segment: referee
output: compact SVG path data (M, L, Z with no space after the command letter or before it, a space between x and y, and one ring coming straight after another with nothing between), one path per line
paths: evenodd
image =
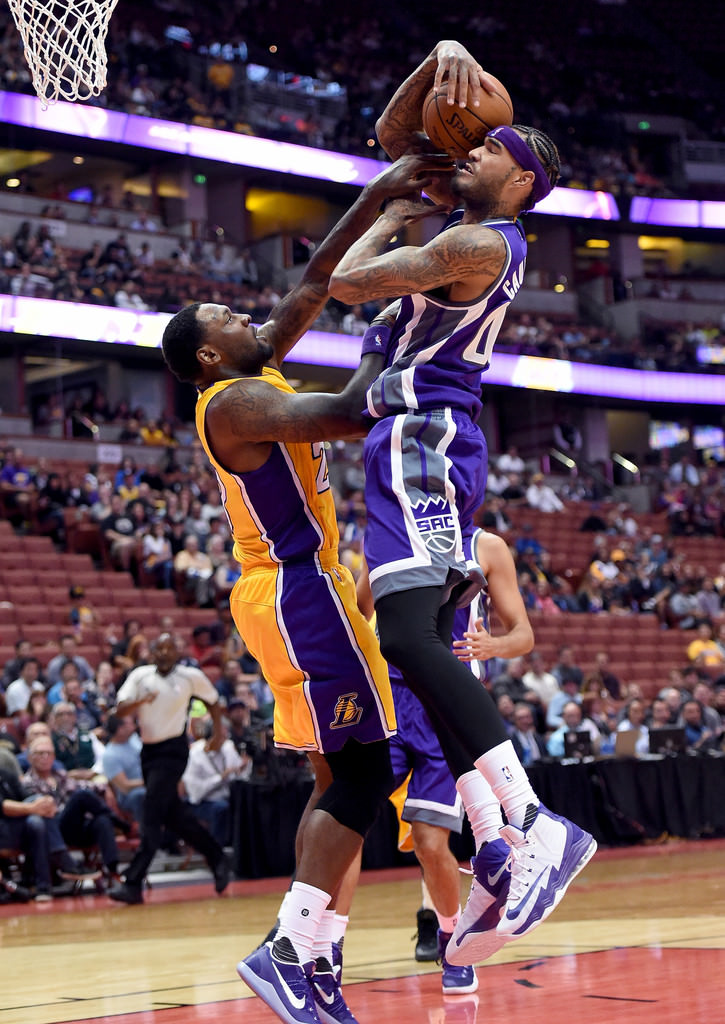
M173 636L164 632L153 645L153 664L143 665L131 671L119 691L116 713L120 717L136 715L142 741L141 762L146 789L140 846L125 873L124 883L109 891L111 899L130 904L143 903L142 885L149 866L162 841L164 826L202 853L213 872L216 893L222 893L229 883L229 865L222 848L179 797L178 785L187 763L189 746L186 734L188 708L192 698L199 698L207 707L213 720L213 732L208 744L209 750L219 750L224 739L218 693L209 679L199 669L178 664L178 652Z

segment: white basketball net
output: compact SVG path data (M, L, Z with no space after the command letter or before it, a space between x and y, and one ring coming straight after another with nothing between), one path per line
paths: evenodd
M7 0L23 42L25 56L32 75L33 86L44 108L62 99L71 101L86 100L102 91L106 84L107 59L105 48L105 40L111 16L118 0Z

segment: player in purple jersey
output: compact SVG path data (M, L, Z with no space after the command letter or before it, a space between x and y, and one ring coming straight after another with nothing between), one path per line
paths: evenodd
M591 836L539 804L491 699L449 648L456 604L470 598L473 574L465 552L470 549L474 512L484 499L487 455L485 441L475 419L480 408L477 391L506 308L520 286L525 266L525 239L517 218L551 192L558 176L559 156L552 141L536 128L496 127L447 180L442 178L425 190L435 201L461 207L460 218L426 244L387 249L421 211L418 199L399 199L387 205L378 221L348 250L331 277L330 292L347 303L400 295L400 310L386 334L366 332L363 348L387 349L386 368L368 392L367 412L376 420L365 442L367 527L365 547L382 651L427 709L473 825L483 799L467 789L482 778L487 800L503 805L508 823L500 832L512 857L511 880L499 920L483 915L480 927L506 937L523 936L548 916L597 847ZM461 44L444 40L398 89L377 124L378 139L392 158L431 146L422 131L422 101L433 85L446 91L450 102L473 103L492 83ZM487 874L497 882L504 874L495 857L487 866Z

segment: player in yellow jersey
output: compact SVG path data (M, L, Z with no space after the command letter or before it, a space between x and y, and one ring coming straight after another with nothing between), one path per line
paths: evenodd
M436 176L453 171L449 157L404 157L375 178L314 254L299 283L278 305L258 330L247 316L213 303L195 304L175 315L163 334L165 361L178 378L195 384L200 392L196 418L199 435L216 473L242 574L229 599L240 632L275 694L275 743L309 752L316 770L317 791L299 830L296 879L281 906L276 940L260 947L238 965L239 974L287 1024L354 1023L330 963L334 912L327 909L393 781L387 739L396 727L387 670L370 627L357 608L352 576L337 558L338 531L322 440L363 434L364 391L383 365L376 352L375 331L366 333L360 368L341 395L296 394L279 371L282 360L319 314L326 301L330 274L352 241L371 224L384 198L416 195L407 205L412 223L436 209L422 203L420 192Z

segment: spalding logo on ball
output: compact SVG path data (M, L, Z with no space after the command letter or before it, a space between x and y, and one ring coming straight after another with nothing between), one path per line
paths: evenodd
M492 75L487 75L496 88L493 93L481 90L479 107L468 106L462 109L457 103L449 106L445 91L436 94L432 88L424 101L422 113L423 129L436 147L454 157L464 157L473 149L480 145L489 131L501 125L511 125L513 121L513 106L508 92L501 82Z

